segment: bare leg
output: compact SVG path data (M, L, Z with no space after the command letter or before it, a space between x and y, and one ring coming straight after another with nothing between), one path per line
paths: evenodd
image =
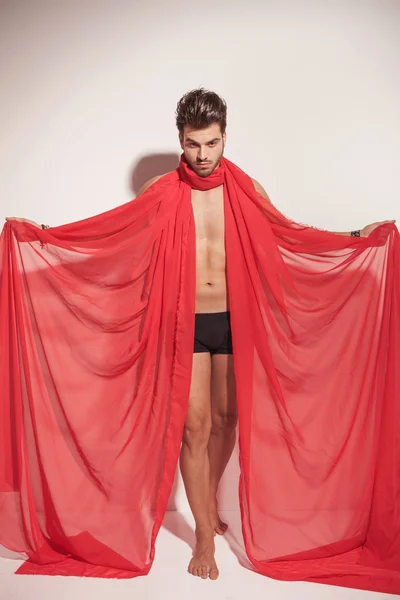
M208 451L210 466L210 490L209 513L214 533L224 534L227 528L227 524L221 521L218 514L217 495L218 486L223 473L228 463L235 445L237 417L236 394L232 355L213 355L212 360L211 391L211 416L212 422L210 439L208 445Z
M219 573L214 556L215 550L213 529L211 525L209 513L210 481L209 461L207 448L211 429L210 382L211 374L211 359L209 353L198 353L193 355L193 367L188 409L182 441L182 445L180 457L180 467L188 499L196 524L196 548L187 572L205 578L216 579Z

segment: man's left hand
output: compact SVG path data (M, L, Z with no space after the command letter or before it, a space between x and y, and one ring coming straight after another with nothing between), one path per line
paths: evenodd
M362 229L360 233L360 237L368 237L371 232L379 226L385 224L390 223L394 223L397 221L395 220L389 220L381 222L376 222L372 224L366 226Z

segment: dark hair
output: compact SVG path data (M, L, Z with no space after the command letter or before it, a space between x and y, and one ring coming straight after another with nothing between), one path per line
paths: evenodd
M180 100L177 105L176 112L176 123L179 133L183 134L185 124L198 129L206 128L214 123L218 123L222 134L225 133L226 125L227 106L225 101L215 93L201 88L190 91L185 94Z

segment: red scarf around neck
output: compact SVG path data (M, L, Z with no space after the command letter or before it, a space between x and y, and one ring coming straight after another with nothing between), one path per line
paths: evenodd
M224 184L225 166L225 160L222 156L219 166L207 177L202 177L195 172L189 165L184 155L182 153L179 166L178 166L180 179L188 184L193 189L203 191L209 190Z

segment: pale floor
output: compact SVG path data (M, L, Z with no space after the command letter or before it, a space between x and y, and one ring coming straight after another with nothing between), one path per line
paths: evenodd
M14 572L21 563L14 559L0 558L0 600L109 600L113 598L120 600L285 600L381 600L396 597L391 595L302 582L283 582L267 578L254 572L245 555L240 526L240 517L237 511L221 512L221 517L229 523L229 530L225 537L216 537L216 556L221 575L217 581L205 580L191 576L186 571L192 552L191 547L194 541L192 514L168 511L157 539L155 561L148 576L127 580L112 580L88 578L15 575ZM1 555L5 556L5 551L1 551Z

